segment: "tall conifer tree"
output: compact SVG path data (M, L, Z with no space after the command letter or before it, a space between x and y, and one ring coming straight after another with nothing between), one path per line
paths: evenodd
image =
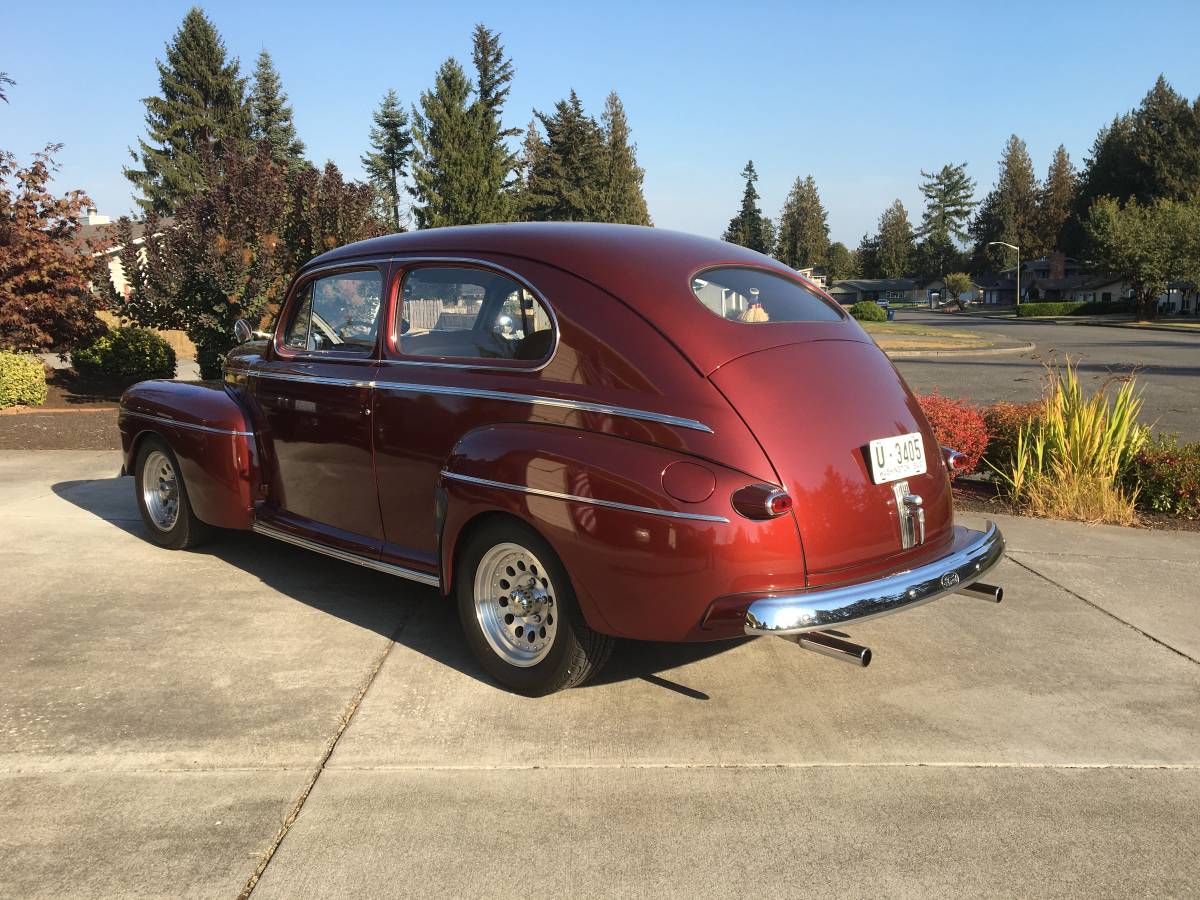
M248 140L250 118L244 79L240 77L238 60L228 60L224 43L203 11L197 7L190 9L166 50L166 60L157 62L161 95L145 98L147 139L139 140L139 152L130 155L142 165L139 169L126 168L125 173L142 194L137 203L147 212L170 214L181 202L204 190L204 160L209 156L219 160L228 151L238 152Z
M814 179L810 175L803 179L797 177L786 199L780 216L778 245L774 255L787 265L797 269L825 264L829 250L829 232L826 212L821 202Z
M649 226L651 222L642 188L644 170L637 164L636 145L631 142L630 130L623 105L616 92L611 92L607 97L602 119L606 148L606 161L607 172L601 221Z
M752 160L747 162L741 174L745 181L742 203L738 213L731 220L723 236L724 240L767 254L774 250L774 227L768 218L763 215L759 204L760 196L756 187L758 176Z
M419 108L413 110L413 134L415 141L412 172L413 182L410 192L417 202L413 209L420 228L428 228L476 222L479 174L483 166L483 149L478 140L478 129L470 104L472 86L459 63L451 57L443 63L436 74L434 87L422 93Z
M502 120L503 105L509 93L514 70L511 60L505 56L499 34L478 23L474 28L472 58L476 74L476 98L471 108L481 160L477 178L473 222L492 222L507 221L513 217L514 207L512 195L513 173L518 159L508 146L508 139L518 134L518 130L504 128Z
M1065 146L1059 145L1049 169L1046 181L1042 189L1039 204L1039 242L1047 252L1057 250L1063 246L1063 232L1073 207L1076 190L1076 174Z
M370 151L360 158L378 198L378 204L385 212L385 218L396 232L403 230L401 211L401 194L408 164L413 152L411 133L408 126L408 118L394 90L389 90L373 116L374 126L370 132Z
M880 217L878 231L875 241L875 247L880 277L889 278L898 278L912 274L914 243L914 233L906 209L898 198Z
M535 113L537 121L545 131L545 140L531 156L528 137L526 144L526 155L529 165L523 205L526 219L540 221L596 221L602 219L605 205L605 183L607 150L603 131L595 119L587 115L577 94L573 89L567 98L558 102L552 113Z
M293 169L303 165L305 145L298 139L293 117L293 111L268 51L263 49L258 56L250 100L251 124L250 133L253 140L267 142L271 149L271 155L274 161Z
M998 182L981 204L971 228L971 234L975 242L975 267L981 270L1002 268L1015 262L1015 254L1003 247L988 247L990 241L1001 241L1021 247L1022 259L1032 259L1044 252L1038 232L1038 206L1040 189L1025 143L1014 134L1009 139L1002 154Z

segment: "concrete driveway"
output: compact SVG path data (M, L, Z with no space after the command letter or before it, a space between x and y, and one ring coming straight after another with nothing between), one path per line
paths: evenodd
M468 655L452 614L431 591L248 534L227 535L202 552L170 553L147 543L114 452L0 452L0 896L115 896L194 897L439 896L791 896L811 894L914 896L1198 896L1200 829L1200 536L1004 519L1012 555L996 576L1009 595L1001 607L958 596L856 628L852 636L877 651L865 672L771 639L703 646L621 645L598 684L536 701L509 695L490 685Z

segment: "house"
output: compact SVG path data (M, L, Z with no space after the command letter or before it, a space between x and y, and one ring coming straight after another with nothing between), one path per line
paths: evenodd
M1106 273L1088 275L1078 286L1073 289L1068 299L1079 302L1117 303L1132 300L1134 293L1134 289L1126 280Z
M919 303L925 300L924 293L915 280L904 278L894 279L853 279L836 281L827 289L830 295L844 305L851 305L862 300Z
M1158 314L1163 315L1195 316L1200 315L1200 292L1197 285L1187 282L1173 282L1168 285L1168 290L1158 298Z
M122 295L128 295L128 288L123 267L119 257L122 247L116 243L116 228L109 216L98 214L96 208L89 208L84 215L80 217L80 227L74 235L75 244L80 247L102 247L94 255L103 254L107 259L110 276L115 290ZM133 221L132 226L133 244L139 247L145 243L145 222ZM174 220L169 217L158 220L160 227L170 227Z
M975 283L980 293L982 304L994 306L1014 305L1016 301L1016 282L1014 277L990 272L975 279Z
M980 297L979 285L974 284L972 289L961 293L957 297L946 296L946 288L945 281L939 278L924 284L924 300L931 308L955 301L964 302L971 302L976 300Z
M813 266L799 269L797 271L800 276L818 287L823 289L827 287L828 280L825 267L821 266Z

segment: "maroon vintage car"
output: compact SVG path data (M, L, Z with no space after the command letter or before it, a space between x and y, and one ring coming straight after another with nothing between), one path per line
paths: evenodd
M735 245L657 229L589 224L519 224L438 229L374 239L325 253L296 275L272 334L255 337L243 322L222 383L144 382L126 392L119 415L126 463L150 537L165 548L191 547L213 526L261 534L437 588L456 601L466 637L487 672L510 689L535 695L582 683L603 665L615 636L666 641L701 641L769 634L866 666L871 652L827 631L964 590L999 601L1001 590L977 581L1003 555L1004 541L994 525L981 532L954 525L948 471L957 456L939 445L895 367L836 302L779 262Z

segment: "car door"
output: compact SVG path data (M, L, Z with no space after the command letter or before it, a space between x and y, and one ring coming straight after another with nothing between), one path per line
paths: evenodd
M387 263L353 265L316 272L297 281L283 312L271 350L254 369L254 401L262 421L261 435L268 474L267 504L260 518L291 531L354 552L377 555L383 538L372 450L373 380L378 358L378 338Z

